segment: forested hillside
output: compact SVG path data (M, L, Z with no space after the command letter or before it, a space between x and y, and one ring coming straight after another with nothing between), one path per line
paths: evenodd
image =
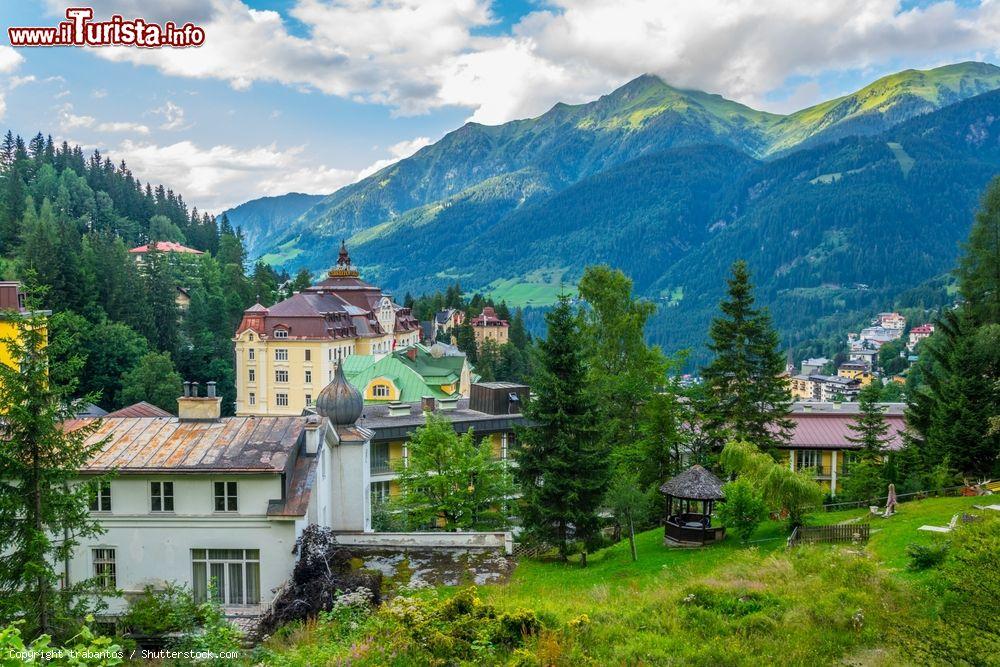
M219 382L224 409L230 410L234 396L231 336L243 310L259 295L264 301L274 299L279 277L268 267L258 264L252 277L245 274L246 255L240 234L226 221L187 207L181 195L161 185L155 187L136 178L123 162L116 165L96 151L88 159L79 146L57 145L40 133L26 143L8 131L0 147L0 276L24 282L34 307L51 310L50 338L56 382L69 383L80 377L79 395L90 394L106 410L144 399L173 411L182 379ZM140 265L128 249L152 241L175 241L201 251L203 255L151 252ZM180 289L190 298L190 307L182 311L178 304Z
M324 195L314 195L298 193L290 193L273 197L264 197L247 202L224 212L233 227L243 230L245 247L249 257L256 258L268 251L270 242L275 235L283 235L287 226L315 204L324 199Z

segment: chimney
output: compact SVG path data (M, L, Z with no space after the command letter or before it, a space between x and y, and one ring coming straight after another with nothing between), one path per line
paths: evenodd
M406 350L406 354L408 358L412 361L416 361L417 352L416 347L411 346Z
M311 415L307 418L304 433L304 441L305 453L309 455L315 455L319 452L322 434L322 421L318 415Z
M453 411L457 409L458 402L459 398L457 396L451 397L441 398L437 401L440 411Z
M178 407L178 419L183 422L208 421L219 421L221 414L221 397L216 396L215 382L207 382L208 395L202 398L198 394L198 382L184 382L184 391L182 396L177 399Z
M411 412L410 404L401 402L390 402L388 405L389 417L400 417L409 416Z
M423 396L421 399L421 408L423 412L433 412L435 409L435 399L431 396Z

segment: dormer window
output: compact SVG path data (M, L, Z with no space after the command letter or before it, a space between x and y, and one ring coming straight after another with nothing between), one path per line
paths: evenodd
M274 337L277 339L288 339L288 331L285 329L279 329L274 329Z

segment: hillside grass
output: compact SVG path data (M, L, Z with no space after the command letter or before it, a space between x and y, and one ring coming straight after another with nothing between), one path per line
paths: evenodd
M266 664L297 665L338 663L357 665L466 664L489 665L668 665L845 664L886 665L913 664L908 647L920 641L918 630L941 633L936 623L940 608L936 571L909 571L906 546L945 540L945 536L916 530L923 524L946 525L956 512L969 511L978 498L940 498L904 503L892 518L871 517L872 535L868 545L815 545L786 549L786 528L776 521L762 524L749 548L740 547L733 538L704 549L671 549L663 546L661 528L637 535L638 562L632 562L625 542L591 555L587 569L573 563L522 561L508 583L481 587L474 593L449 587L421 592L363 618L329 618L295 627L270 641L258 657ZM513 620L538 618L542 626L519 642L490 640ZM814 514L811 525L867 520L867 509Z
M496 302L504 301L511 307L543 307L555 304L558 300L558 296L562 293L575 294L577 285L563 283L563 277L567 270L560 268L554 269L539 269L519 278L501 279L494 280L485 290L490 297Z

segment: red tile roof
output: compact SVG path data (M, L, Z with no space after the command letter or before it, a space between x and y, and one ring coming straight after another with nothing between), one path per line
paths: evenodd
M142 401L111 412L104 416L108 418L127 417L170 417L174 415L156 406L144 401Z
M794 413L789 415L794 427L791 437L785 448L798 449L856 449L861 446L848 440L858 435L849 427L855 422L856 414L810 413ZM884 417L890 428L887 435L889 439L888 450L901 450L903 443L902 435L906 428L904 416L896 414L886 414Z
M169 252L195 254L201 255L204 252L174 242L162 241L155 242L155 249L160 252ZM128 252L138 254L146 253L150 251L149 243L133 248Z

